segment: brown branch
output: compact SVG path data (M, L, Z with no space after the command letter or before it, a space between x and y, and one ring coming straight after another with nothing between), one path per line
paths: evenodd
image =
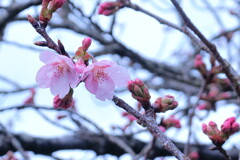
M186 156L172 143L170 139L166 137L166 136L160 129L155 119L154 118L154 112L150 109L145 115L141 115L140 113L135 110L125 102L121 99L115 96L112 99L115 104L129 113L133 115L140 120L140 124L141 123L145 126L147 126L148 130L157 138L162 147L168 151L173 155L180 160L191 160Z

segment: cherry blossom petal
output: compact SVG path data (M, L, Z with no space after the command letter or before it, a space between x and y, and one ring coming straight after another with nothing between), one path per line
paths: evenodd
M44 51L46 52L41 52L40 55L40 60L45 63L48 64L60 61L60 58L58 54L51 52Z
M114 90L115 86L113 81L111 80L113 79L107 79L109 80L100 81L102 82L98 84L98 89L96 94L96 98L101 99L99 100L105 101L106 99L110 99L110 100L112 99L114 94Z
M67 72L68 80L69 78L69 83L71 88L75 88L78 84L80 80L79 76L75 70L70 70Z
M120 66L115 66L113 67L109 67L104 70L107 74L108 73L111 78L114 82L116 86L120 87L124 87L127 86L129 79L130 81L130 76L127 70L124 68Z
M53 69L53 66L49 65L44 65L46 66L41 67L37 74L36 79L36 81L39 87L43 88L47 88L50 87L50 81L51 77L50 75Z
M98 89L98 83L95 79L94 81L93 75L88 75L87 79L85 81L85 86L87 90L93 94L96 94Z
M72 60L69 58L65 56L61 55L59 55L60 59L64 61L70 68L74 69L75 67L75 66Z
M113 61L106 60L102 60L96 63L94 63L95 65L100 66L106 66L111 67L118 66L117 63L116 63Z
M50 90L52 94L56 96L57 95L59 95L59 99L60 97L61 99L64 98L65 95L68 94L68 93L70 89L68 76L65 74L63 74L61 78L57 78L54 76L52 77L51 82L51 86Z

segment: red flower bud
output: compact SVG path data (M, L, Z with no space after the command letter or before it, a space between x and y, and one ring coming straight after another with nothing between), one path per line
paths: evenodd
M103 3L99 6L98 13L103 15L108 16L113 14L118 10L121 5L119 2L107 2Z
M188 154L188 155L191 160L198 160L199 159L199 155L198 152L194 151Z
M202 110L210 110L212 107L210 103L206 101L205 103L204 101L204 103L197 106L197 109Z
M180 120L176 119L174 116L173 114L172 116L168 117L170 118L164 119L161 121L161 125L167 129L171 127L180 128L181 128L181 125Z
M66 0L53 0L49 3L48 8L50 12L54 12L58 9L62 7Z
M204 76L206 76L207 72L206 66L202 59L202 57L199 53L198 55L196 55L194 62L194 68L198 69L200 73Z
M129 81L128 84L128 90L132 93L132 97L138 101L142 106L147 105L150 103L149 101L151 97L147 87L141 80L137 78L137 79L134 80L136 81Z
M175 100L174 96L168 95L166 95L166 96L162 98L162 97L157 98L153 105L153 107L157 109L157 112L163 112L163 113L169 110L173 110L174 109L178 106L178 102L176 101Z
M74 106L74 102L72 97L73 93L73 91L71 88L69 92L63 99L60 99L58 95L54 97L53 101L53 105L55 109L61 108L66 109L67 109Z

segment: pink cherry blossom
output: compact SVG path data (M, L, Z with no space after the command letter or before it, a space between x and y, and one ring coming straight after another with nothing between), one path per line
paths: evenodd
M116 86L120 87L124 87L127 86L127 82L130 80L130 76L126 70L112 61L107 60L103 60L98 62L93 63L85 68L82 76L81 80L85 82L85 86L87 90L93 94L95 94L96 98L100 99L100 100L104 101L107 99L112 99L114 94L114 90Z
M75 66L72 60L69 58L65 56L56 54L51 52L42 52L40 55L40 60L46 64L42 67L40 69L37 74L36 79L37 83L40 88L50 88L51 93L56 96L57 95L61 98L65 98L63 97L69 93L70 87L72 88L76 87L79 82L79 77L77 71L75 70Z

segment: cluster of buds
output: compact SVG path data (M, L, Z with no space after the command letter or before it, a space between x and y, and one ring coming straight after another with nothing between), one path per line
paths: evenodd
M128 90L132 93L132 97L138 101L143 107L151 105L150 104L150 99L151 97L149 91L147 87L142 80L141 80L137 78L136 77L135 81L129 81L128 84Z
M199 155L198 152L194 151L193 151L189 153L188 156L191 160L198 160L199 159Z
M104 3L103 3L99 6L98 13L103 15L108 16L113 14L121 8L123 7L123 4L120 2L106 2Z
M70 108L74 106L74 101L72 96L73 94L73 89L71 88L68 94L63 98L61 100L61 97L60 99L58 95L54 97L53 101L53 105L55 109L62 108L62 109L66 109Z
M226 119L222 125L221 126L221 130L224 134L224 136L228 138L233 134L239 131L240 128L238 122L237 124L236 119L235 117L231 117L227 119Z
M31 88L30 90L31 94L24 102L25 106L26 105L34 104L34 99L36 92L35 88Z
M204 124L202 124L202 129L204 133L205 134L206 134L213 143L214 144L217 146L222 146L225 142L230 136L231 135L239 131L239 125L236 121L236 119L235 117L231 117L226 120L225 121L223 125L222 123L221 130L219 130L216 123L212 121L210 121L208 125Z
M49 22L52 17L52 13L56 12L57 9L61 8L63 4L64 4L66 0L43 0L42 3L42 8L41 10L39 19L43 26L46 27L47 23Z
M231 93L229 92L221 92L220 87L219 89L219 85L212 83L214 84L209 85L209 89L208 93L202 94L201 97L202 100L212 101L214 101L212 102L217 101L229 98L231 97Z
M168 118L164 119L164 118L161 120L160 127L161 130L164 131L172 127L177 128L181 128L181 125L180 120L176 119L174 115L172 115Z
M82 46L78 48L78 49L75 54L75 58L80 58L85 62L86 62L91 58L90 54L87 53L87 51L90 46L92 41L91 38L85 38L82 42Z
M176 102L174 96L168 95L164 96L166 97L161 97L157 98L153 105L153 106L156 110L156 112L163 112L163 113L167 111L167 110L171 110L175 109L178 105L178 104L177 100Z

